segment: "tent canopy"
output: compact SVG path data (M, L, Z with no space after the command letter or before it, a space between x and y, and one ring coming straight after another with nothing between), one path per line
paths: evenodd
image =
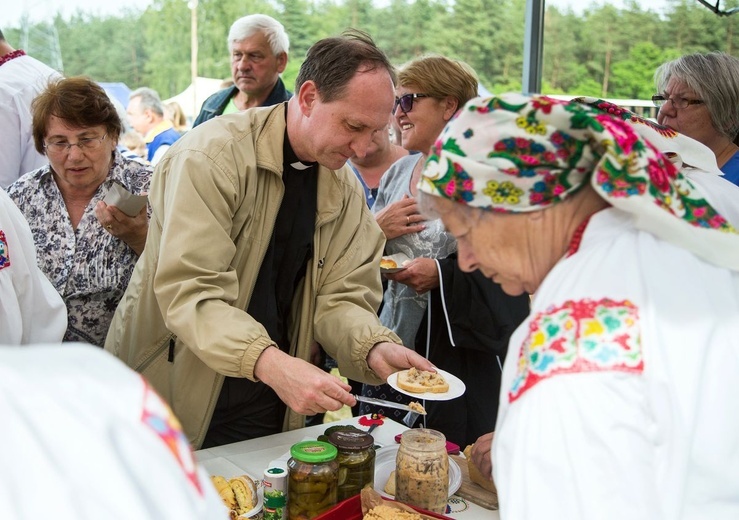
M215 78L197 77L195 84L191 83L185 90L173 97L163 100L165 104L175 101L181 106L188 121L192 122L198 114L203 103L207 98L218 90L223 80Z
M106 92L109 96L120 102L124 109L127 107L131 90L125 83L117 82L100 82L99 84Z

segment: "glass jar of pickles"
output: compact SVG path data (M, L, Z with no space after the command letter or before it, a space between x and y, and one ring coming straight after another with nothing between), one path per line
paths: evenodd
M446 451L446 439L442 433L432 429L411 429L402 434L400 446L396 458L396 500L434 512L439 513L445 513L448 498L449 476L449 466L448 455Z
M288 502L287 507L289 520L302 520L311 519L334 506L337 502L338 492L338 475L337 448L329 443L318 441L305 441L293 445L290 450L291 456L288 462Z
M338 453L337 459L339 466L338 489L338 502L344 500L360 493L364 485L372 485L374 481L375 455L374 444L374 438L366 432L352 431L335 431L329 435L329 442L337 447Z

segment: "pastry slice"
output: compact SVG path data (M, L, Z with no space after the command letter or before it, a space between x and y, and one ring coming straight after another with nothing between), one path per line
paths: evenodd
M228 481L236 499L237 505L236 511L241 515L253 509L257 501L257 491L253 480L247 477L242 476L233 478Z

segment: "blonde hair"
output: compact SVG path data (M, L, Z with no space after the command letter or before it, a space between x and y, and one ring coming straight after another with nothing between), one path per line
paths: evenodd
M403 65L398 75L398 86L414 86L418 88L424 93L432 97L440 99L450 96L457 99L459 109L469 100L477 96L478 88L478 78L473 68L461 61L450 59L440 55L427 55L415 59Z

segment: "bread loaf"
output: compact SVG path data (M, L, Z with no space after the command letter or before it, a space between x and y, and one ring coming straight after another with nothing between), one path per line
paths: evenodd
M467 460L469 477L472 482L491 492L498 493L494 483L490 478L486 478L479 470L472 460L472 453L473 445L469 445L462 451Z

